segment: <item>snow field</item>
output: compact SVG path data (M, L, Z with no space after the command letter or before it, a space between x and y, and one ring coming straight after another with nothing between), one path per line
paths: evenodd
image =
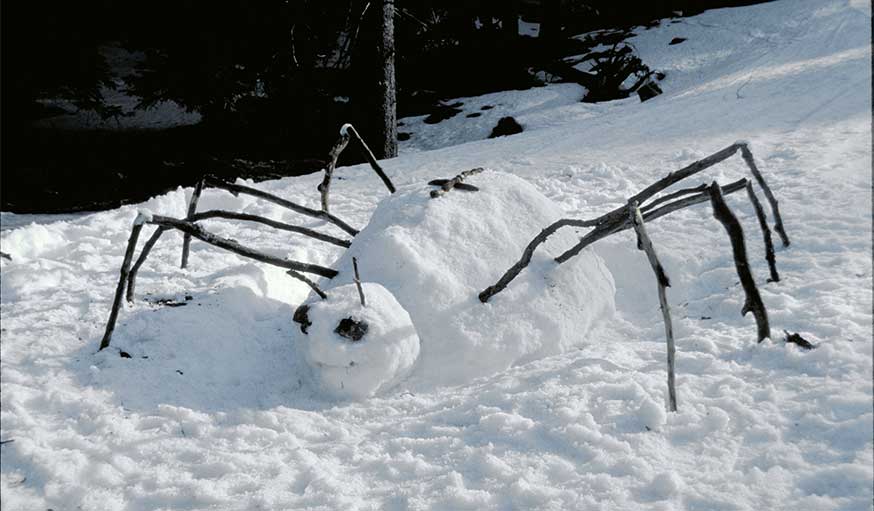
M319 509L870 510L874 483L872 391L871 148L870 6L855 0L795 0L713 11L639 32L633 40L645 63L668 71L663 95L642 104L629 99L602 105L569 104L529 124L521 135L408 154L382 163L400 189L483 165L524 179L571 217L590 218L608 211L660 176L745 138L779 199L792 246L776 253L782 282L769 284L756 219L742 193L727 198L744 226L751 261L776 338L757 345L752 318L739 316L742 298L725 235L704 204L660 219L647 227L673 285L668 291L677 339L678 413L665 413L664 336L652 272L630 233L603 240L593 247L615 279L616 314L588 330L586 342L557 356L521 361L504 370L457 385L426 385L414 375L379 396L354 402L331 399L308 381L309 366L295 350L305 338L290 316L310 290L284 273L193 242L190 270L178 270L182 236L168 232L141 271L137 302L122 312L112 345L133 358L120 358L116 349L95 353L107 316L125 243L138 208L184 217L190 189L172 192L141 205L2 231L0 245L14 260L0 260L0 441L0 487L3 511L80 508L84 510ZM214 220L207 228L279 255L331 266L341 255L339 248L237 222ZM365 227L387 192L366 166L337 168L331 209L357 227ZM207 190L201 207L239 210L338 233L334 229L249 198ZM259 188L317 207L319 175L258 184ZM740 159L730 159L681 187L747 176ZM819 347L807 352L780 341L781 329L800 333ZM183 307L158 306L159 297L185 302ZM434 125L433 147L442 147L441 124ZM416 323L412 309L383 281L397 299ZM483 269L494 280L506 267ZM672 37L687 37L683 44L667 46ZM423 334L421 361L429 347Z

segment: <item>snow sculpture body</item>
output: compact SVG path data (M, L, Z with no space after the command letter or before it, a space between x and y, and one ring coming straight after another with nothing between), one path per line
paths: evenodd
M591 326L598 320L611 317L614 309L614 281L600 257L589 248L574 265L557 265L553 258L579 238L570 230L558 233L535 257L531 265L537 269L524 274L514 286L484 305L476 295L492 282L497 271L512 264L533 236L562 216L562 210L523 179L501 172L485 171L471 180L480 191L458 190L436 199L428 195L433 188L424 184L411 185L382 200L368 223L333 267L341 272L329 282L326 301L314 295L307 301L310 325L298 343L321 387L335 396L356 397L370 395L390 388L410 372L413 383L456 384L506 369L511 365L558 353L584 341ZM371 325L362 340L353 341L335 333L339 319L364 319ZM366 308L361 306L353 283L352 258L357 258L367 300ZM415 365L411 363L422 342Z

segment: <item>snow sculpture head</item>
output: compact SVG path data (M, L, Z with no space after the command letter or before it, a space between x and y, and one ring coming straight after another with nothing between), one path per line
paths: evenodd
M362 307L355 284L344 285L331 289L327 299L312 302L307 313L309 322L307 339L302 348L306 359L312 369L315 380L326 393L336 397L362 398L389 389L409 373L419 355L420 341L409 315L388 290L379 284L362 283L367 305Z
M431 187L422 183L404 187L381 201L368 223L333 267L341 272L328 283L326 302L313 295L308 301L309 333L300 340L321 385L335 395L359 397L386 390L409 371L411 382L428 385L458 384L503 370L515 364L562 352L584 341L590 326L600 319L612 317L615 290L612 277L600 257L587 248L572 264L557 265L553 258L578 240L573 230L559 231L535 254L528 271L522 273L512 286L484 305L476 295L493 282L501 270L512 265L532 237L563 215L562 209L522 178L496 171L486 171L469 179L480 191L455 190L439 198L430 198ZM368 315L373 300L373 321L360 346L334 333L341 319ZM381 284L365 284L367 307L362 308L353 282L352 257L357 258L362 280ZM422 338L421 354L414 368L411 358L418 354L418 338ZM391 333L392 329L405 329L403 335ZM376 316L386 323L378 327Z

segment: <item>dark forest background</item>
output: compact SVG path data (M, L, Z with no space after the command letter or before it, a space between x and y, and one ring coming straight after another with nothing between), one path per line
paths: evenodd
M262 179L319 171L342 122L353 122L366 139L376 120L372 110L378 42L378 0L147 1L123 0L54 1L12 0L2 2L2 164L0 168L0 210L22 212L53 212L103 208L143 199L179 185L191 185L205 173ZM643 2L616 0L395 0L394 30L398 117L440 112L443 99L542 85L532 71L552 69L563 57L585 53L588 43L568 37L600 28L620 36L630 27L657 23L661 18L696 14L708 8L756 3L748 0L668 0ZM66 100L73 109L92 110L108 120L126 113L104 102L103 90L124 87L140 98L140 109L168 99L202 115L201 123L158 130L58 129L35 125L35 121L60 114L55 100ZM138 55L136 68L121 74L107 59L107 48L122 48ZM539 38L520 36L515 25L518 19L541 24ZM352 163L357 155L344 153L344 164Z

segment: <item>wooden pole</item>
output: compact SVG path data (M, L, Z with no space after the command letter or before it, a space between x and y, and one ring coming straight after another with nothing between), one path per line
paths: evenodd
M249 195L263 199L291 210L304 215L324 220L337 226L352 236L358 235L358 231L332 214L306 207L257 189L246 186L219 180L210 176L207 180L207 185L217 188L223 189L235 195L240 193Z
M779 282L780 278L776 266L776 260L771 233L764 210L752 186L752 182L748 182L746 186L747 193L754 208L763 236L766 253L766 260L768 264L770 273L770 277L769 281L775 282Z
M105 332L100 344L99 351L109 347L124 294L125 287L131 263L138 239L141 230L148 217L140 212L134 221L130 236L126 248L114 299L109 318L106 327Z
M390 193L395 193L396 189L392 182L381 167L373 153L355 128L350 124L345 124L341 129L341 133L344 128L347 129L348 133L359 142L371 167L380 178ZM386 157L392 157L396 156L396 153Z
M221 218L248 221L264 224L277 229L300 234L322 241L342 247L347 248L351 245L350 241L331 236L305 227L280 222L256 215L219 210L210 210L191 215L188 220L192 222L197 222L208 219L215 218Z
M185 233L190 233L193 237L210 244L238 254L242 256L284 268L306 273L311 273L330 278L336 276L338 272L333 269L313 264L284 259L260 252L244 246L235 241L218 236L207 231L195 223L169 217L154 215L148 223L179 230Z
M632 201L628 206L630 220L637 234L638 248L644 251L656 276L658 287L658 293L665 329L667 348L667 376L669 403L669 409L673 412L677 412L677 401L675 383L675 346L669 306L666 296L666 288L670 286L669 280L658 258L652 243L646 231L643 218L636 201Z
M766 310L749 268L743 233L741 225L724 200L722 192L717 183L713 182L710 188L710 196L715 218L723 225L729 236L733 253L735 266L746 296L745 302L740 314L745 315L749 312L753 312L757 325L758 341L762 342L765 338L770 338L770 329Z
M166 230L166 228L158 226L152 235L145 244L140 254L130 271L127 280L127 284L126 299L128 303L133 303L136 285L136 278L139 270L147 258L150 252L161 236Z
M784 247L790 246L790 241L785 231L778 206L778 202L764 178L756 165L755 160L747 143L740 143L741 153L742 157L746 163L757 182L762 189L771 207L775 220L775 230L780 237Z
M203 187L204 182L202 178L195 186L191 197L187 214L187 218L190 219L195 214L197 206ZM188 233L183 236L183 245L181 261L181 269L186 269L188 262L191 237Z

